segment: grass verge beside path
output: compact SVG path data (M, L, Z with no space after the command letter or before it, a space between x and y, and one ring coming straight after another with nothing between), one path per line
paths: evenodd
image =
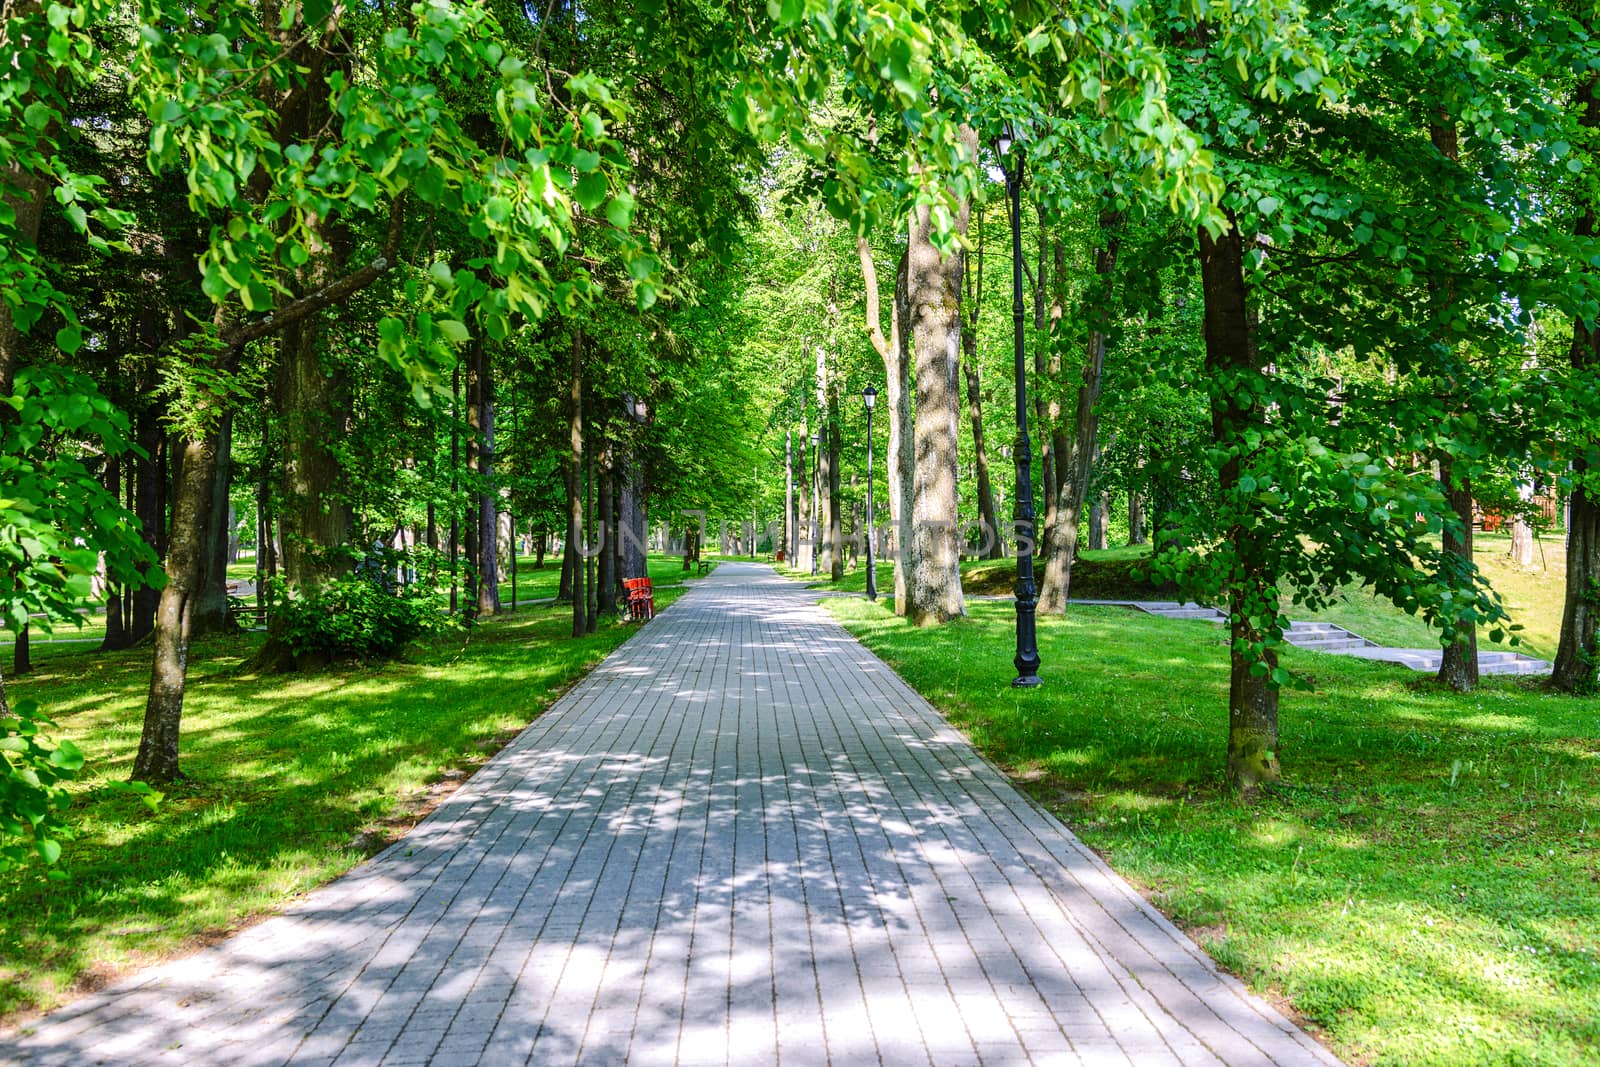
M228 932L348 870L404 831L635 629L612 624L583 639L570 638L570 608L522 610L411 653L405 661L267 678L239 673L260 639L256 635L199 642L192 655L182 741L186 782L170 788L158 814L98 787L126 777L138 744L150 653L146 649L105 655L52 649L33 674L7 684L11 697L34 697L60 726L52 736L72 739L90 755L93 774L80 784L69 817L81 836L61 856L66 881L48 882L37 867L0 877L0 1026ZM679 594L657 593L659 609Z
M1225 645L1214 628L1108 608L1084 608L1038 623L1045 684L1032 692L1011 690L1014 614L1009 603L969 603L970 617L937 629L913 629L882 605L835 597L825 606L994 759L1232 971L1286 1005L1352 1064L1464 1067L1512 1064L1593 1065L1600 1054L1600 702L1550 696L1511 679L1493 679L1471 696L1448 695L1399 667L1293 650L1290 665L1317 678L1317 692L1284 694L1281 753L1288 783L1254 806L1239 806L1222 787L1228 700Z

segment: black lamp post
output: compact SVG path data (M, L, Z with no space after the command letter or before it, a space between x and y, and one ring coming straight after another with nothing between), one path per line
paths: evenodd
M866 526L866 593L869 600L875 601L877 597L875 576L873 515L873 457L872 416L877 393L874 387L869 384L863 391L862 396L866 412L867 428L867 507Z
M811 557L811 574L815 577L819 572L820 508L819 472L820 468L818 452L821 442L821 431L814 431L811 435L810 440L812 447L812 461L811 482L812 488Z
M1012 242L1014 361L1017 437L1015 453L1017 486L1014 507L1018 548L1017 577L1015 586L1017 629L1015 664L1018 673L1012 684L1016 687L1031 687L1041 683L1038 673L1040 663L1036 634L1036 594L1033 569L1036 515L1031 482L1031 446L1027 426L1026 371L1024 349L1024 315L1020 203L1020 188L1023 172L1023 150L1015 144L1014 130L1008 121L998 143L1007 189ZM1012 155L1015 146L1015 167L1005 168L1006 158Z

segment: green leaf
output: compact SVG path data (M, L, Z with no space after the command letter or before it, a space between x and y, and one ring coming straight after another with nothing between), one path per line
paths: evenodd
M606 206L606 215L609 222L618 229L626 230L631 224L636 206L634 199L627 191L617 193Z
M440 319L434 324L447 341L457 344L463 344L469 341L470 337L467 327L460 321L449 319Z
M31 103L24 109L23 118L26 125L35 130L43 130L49 123L53 116L52 109L47 105L38 101Z
M604 201L609 191L609 184L604 174L596 172L585 175L577 184L574 194L575 198L585 210L593 211Z
M69 355L75 353L81 346L83 338L81 327L70 323L58 330L55 336L56 345L64 353Z
M598 153L588 150L578 150L573 153L572 162L574 169L581 173L587 173L595 171L599 166L601 159Z

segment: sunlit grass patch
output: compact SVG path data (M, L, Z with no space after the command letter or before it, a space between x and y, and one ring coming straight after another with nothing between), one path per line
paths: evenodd
M842 598L827 605L844 623L1205 946L1219 961L1256 987L1276 994L1353 1063L1422 1065L1593 1064L1600 1057L1600 703L1549 694L1523 680L1495 678L1467 696L1444 693L1402 667L1292 650L1292 666L1316 679L1316 691L1284 693L1280 751L1287 777L1284 786L1251 807L1238 804L1222 785L1227 723L1227 656L1219 630L1197 623L1150 618L1114 608L1074 607L1065 618L1039 621L1043 687L1013 691L1014 611L1008 603L972 602L969 617L945 628L914 629L882 607Z
M542 711L555 697L634 630L608 623L594 636L570 638L570 608L525 609L411 651L403 660L285 676L258 676L246 668L260 635L199 641L192 655L184 718L182 766L189 779L171 787L157 814L101 787L127 777L137 746L151 654L146 648L111 654L53 651L28 677L7 683L10 696L35 698L92 760L70 813L80 839L67 845L61 861L67 880L48 883L36 868L0 877L0 1020L40 1008L272 911L380 849ZM662 609L678 594L666 589L656 599Z

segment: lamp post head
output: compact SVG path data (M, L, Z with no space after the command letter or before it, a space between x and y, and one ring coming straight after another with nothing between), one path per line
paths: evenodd
M1009 156L1016 139L1014 125L1010 120L1006 120L997 138L996 144L1002 157Z
M810 442L812 446L819 446L821 438L820 431L813 431L810 436Z
M870 412L874 408L877 395L877 390L870 384L864 388L862 395L863 400L866 410Z

